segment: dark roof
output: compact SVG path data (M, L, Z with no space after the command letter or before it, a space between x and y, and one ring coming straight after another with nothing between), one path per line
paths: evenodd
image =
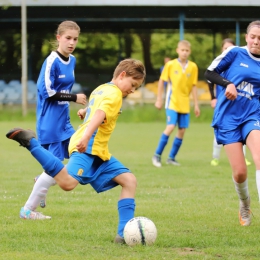
M83 31L93 31L97 30L112 31L122 31L125 29L136 29L140 30L147 29L179 29L180 23L180 15L184 15L184 28L193 30L198 29L202 30L209 29L216 32L220 31L235 30L236 22L239 22L241 30L244 32L249 22L260 19L260 7L235 7L219 6L215 7L211 6L204 7L198 6L189 6L185 7L175 6L164 7L160 6L112 6L67 6L47 7L49 6L35 7L29 6L27 9L27 28L28 32L36 30L46 29L55 31L59 23L64 20L73 20L78 23ZM0 29L21 29L21 7L9 7L0 9Z

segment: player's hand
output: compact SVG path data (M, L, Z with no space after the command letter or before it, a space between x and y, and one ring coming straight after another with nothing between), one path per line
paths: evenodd
M77 96L76 103L84 105L86 105L87 101L86 95L84 94L76 94Z
M214 108L216 107L217 99L215 98L211 100L211 107Z
M235 100L237 97L237 92L236 88L234 84L229 84L226 89L225 94L226 98L230 100Z
M80 119L83 120L85 116L86 112L86 109L82 109L78 110L77 114Z
M200 115L200 110L198 105L197 104L194 108L194 112L196 117L199 117Z
M157 99L155 103L155 107L160 110L162 109L162 100L161 99Z
M84 138L84 135L79 141L77 145L76 144L76 149L77 149L79 153L84 153L86 150L87 144L88 142L89 141Z

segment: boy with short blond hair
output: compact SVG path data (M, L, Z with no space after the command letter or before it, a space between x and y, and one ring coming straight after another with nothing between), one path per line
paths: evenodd
M176 51L178 54L178 58L170 61L166 63L159 80L158 87L158 94L155 107L161 110L163 102L163 82L165 81L169 82L165 101L165 105L167 120L167 125L159 141L159 143L152 160L153 165L157 167L161 167L161 156L170 136L177 124L178 126L178 132L173 142L172 147L167 160L167 164L176 165L180 165L175 158L181 146L186 128L189 126L190 106L190 92L193 96L194 106L194 111L197 118L200 114L200 110L198 104L197 93L198 67L194 62L187 60L191 52L191 46L189 42L185 40L181 40L178 44Z

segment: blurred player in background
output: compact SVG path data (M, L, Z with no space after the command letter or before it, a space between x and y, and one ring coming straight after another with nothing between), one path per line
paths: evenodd
M47 57L42 66L37 83L38 94L37 99L37 109L36 113L37 119L37 123L36 127L39 143L47 150L62 161L66 158L69 158L68 153L68 146L70 138L75 131L70 123L69 108L69 102L75 102L84 105L86 104L86 98L85 94L70 94L71 90L75 81L74 71L76 63L76 58L71 54L75 50L80 32L80 27L74 21L64 21L58 26L56 35L55 50ZM39 212L35 211L39 204L42 208L46 206L45 200L49 187L55 185L55 180L44 171L40 176L39 176L27 201L20 211L20 217L26 219L50 219L50 217L46 216Z
M115 128L117 119L121 113L122 101L128 94L133 93L141 86L146 76L145 67L140 61L132 59L125 59L119 63L114 72L111 82L103 84L96 88L91 94L89 100L88 108L79 110L78 114L80 118L84 118L84 122L79 127L75 134L71 137L69 147L70 158L65 168L60 160L51 153L42 147L39 142L34 138L35 134L30 130L25 130L17 128L9 131L7 138L15 140L28 149L31 153L39 162L46 171L49 176L53 177L60 187L67 191L74 189L79 183L83 185L89 184L99 193L113 188L120 184L122 187L118 202L118 210L119 218L117 234L114 241L116 243L124 243L123 232L125 225L130 219L134 217L135 205L135 193L137 184L136 177L121 163L109 153L108 144L111 135ZM92 218L86 218L86 221L92 222Z
M259 78L260 58L260 21L254 21L248 25L245 37L247 45L243 47L231 47L215 58L204 74L207 80L223 87L223 93L220 93L214 112L212 125L214 128L216 139L219 144L223 144L232 170L232 177L239 200L239 221L242 226L247 226L251 224L250 197L248 187L247 168L243 151L243 145L246 144L252 155L256 169L256 180L259 198L260 196L260 147L259 143L260 139L260 82Z
M160 138L158 145L152 158L152 162L155 167L161 167L161 156L170 136L177 124L178 126L178 131L173 143L166 163L179 166L180 165L175 158L181 146L186 128L189 126L190 108L190 92L193 96L194 106L194 110L196 117L200 115L200 111L198 103L197 94L198 67L194 62L187 60L191 52L191 46L189 42L185 40L181 40L178 44L176 51L178 54L178 58L167 62L164 67L158 83L158 93L155 105L156 108L161 109L163 104L163 94L164 82L168 82L169 86L168 87L165 101L165 105L167 120L167 125Z
M221 92L223 87L221 86L216 85L210 82L208 82L209 89L211 96L211 107L214 108L215 108L218 96L220 92ZM215 135L214 134L213 145L213 155L212 153L213 159L212 157L211 164L212 166L216 166L219 165L220 152L221 152L222 145L220 145L217 143ZM222 48L221 50L222 52L226 50L227 48L231 46L235 46L235 43L232 39L228 38L227 38L222 41ZM251 162L245 158L246 164L247 166L251 165ZM245 156L246 154L246 145L243 146L243 152ZM214 92L214 88L215 86L215 90ZM216 92L216 96L215 94Z

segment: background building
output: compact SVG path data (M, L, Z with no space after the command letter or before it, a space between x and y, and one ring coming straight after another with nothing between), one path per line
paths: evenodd
M232 37L239 46L244 44L244 33L249 22L259 19L259 0L236 1L232 0L228 2L221 0L210 1L204 0L145 0L141 1L131 0L124 2L117 0L65 0L61 1L39 0L0 0L0 42L1 50L0 63L1 67L0 74L0 79L8 83L13 80L20 80L22 63L21 54L21 5L26 5L27 14L26 18L28 55L28 80L34 81L37 79L41 64L52 48L48 43L54 39L54 34L58 24L64 20L74 20L80 25L82 32L80 39L82 40L74 54L77 58L76 80L88 91L101 82L108 80L117 62L126 57L134 57L144 61L147 71L147 83L151 83L158 79L160 66L162 65L164 56L170 56L174 58L177 40L186 38L192 42L192 59L199 65L200 73L200 79L203 80L203 73L208 64L220 51L220 42L223 37Z

